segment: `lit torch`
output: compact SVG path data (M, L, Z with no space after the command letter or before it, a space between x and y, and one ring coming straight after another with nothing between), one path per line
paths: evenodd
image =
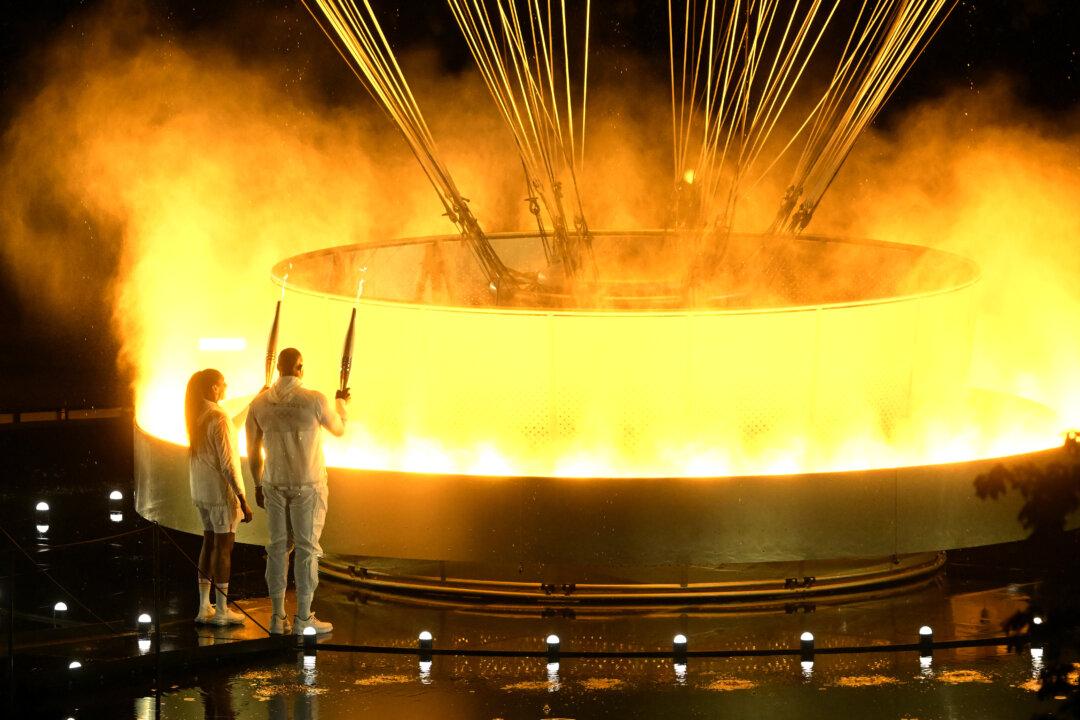
M269 387L272 380L275 363L281 305L284 298L289 271L293 265L290 263L287 270L282 279L281 296L277 302L272 326L268 340L265 362L265 376L264 387Z
M356 314L359 302L362 296L366 270L366 266L359 269L360 277L358 281L356 296L345 338L341 364L340 381L340 390L343 395L348 387L352 361L354 342L354 330Z

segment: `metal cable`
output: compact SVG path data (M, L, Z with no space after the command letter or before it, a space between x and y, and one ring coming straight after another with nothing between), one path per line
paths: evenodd
M118 632L110 623L104 620L78 599L79 598L58 581L50 575L48 571L40 567L33 557L26 552L6 529L0 526L0 531L8 540L13 548L18 549L21 554L45 577L66 595L76 604L84 610L92 617L107 628L110 632L114 633Z
M345 644L341 643L318 643L318 651L382 654L478 657L542 658L551 656L546 650L505 650L474 648L442 648L422 649L414 647ZM965 640L937 641L930 643L897 643L885 645L868 645L837 647L815 647L811 655L865 654L887 652L902 652L979 647L1014 646L1031 640L1029 634ZM800 648L772 649L705 650L680 652L679 657L694 658L789 657L806 655ZM559 651L558 657L564 659L601 659L616 658L639 659L653 658L657 659L672 658L675 654L672 650L614 651Z
M58 549L62 549L101 542L105 542L139 533L146 532L151 529L151 525L146 527L140 528L112 535L67 543L59 544L51 543L37 552L43 553Z
M193 567L194 567L199 575L213 583L213 579L202 571L197 562L193 561L189 555L183 550L162 526L158 524L159 531L177 550L184 559ZM264 632L268 635L271 635L270 631L258 621L235 601L225 593L221 593L220 588L215 585L215 591L220 593L226 598L227 602L235 606L243 615Z

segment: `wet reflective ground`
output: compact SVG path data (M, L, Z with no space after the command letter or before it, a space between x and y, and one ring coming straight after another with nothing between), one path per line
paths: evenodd
M434 656L429 666L415 656L320 651L312 667L298 652L268 661L239 658L166 673L160 695L146 679L111 686L21 694L16 708L0 707L0 717L91 718L499 718L681 717L938 718L1025 718L1045 707L1034 695L1039 659L1028 650L1012 655L999 646L938 651L928 663L915 652L816 655L812 667L791 656L691 660L683 667L665 659L563 659L555 668L543 658ZM795 649L801 631L813 631L819 649L915 642L919 625L932 625L936 640L967 640L1000 636L1002 620L1026 603L1033 582L1058 560L1034 557L1024 544L952 554L944 573L924 585L855 602L816 604L734 614L720 608L670 607L642 611L538 609L522 616L490 607L453 608L439 603L377 595L323 580L315 610L335 623L334 644L414 647L420 630L432 632L436 648L541 651L547 634L558 633L564 651L667 651L675 634L686 634L690 651ZM16 574L16 630L21 638L40 639L94 625L90 613L129 625L136 611L147 608L152 590L151 553L144 534L98 543L94 539L139 528L143 523L130 509L130 424L116 423L0 431L8 463L0 493L0 522L34 558L85 603L57 619L50 610L62 593L38 574L22 571ZM162 556L163 617L175 621L167 631L172 638L197 637L187 619L195 604L193 574L176 551ZM247 547L236 553L234 587L249 598L263 592L261 550ZM40 498L51 502L49 532L37 533L33 505ZM124 492L121 520L114 520L107 494L115 486ZM197 548L197 538L180 538L191 553ZM88 643L86 659L93 663L93 645ZM0 590L6 601L10 578Z
M565 660L555 669L541 660L436 658L429 668L408 657L323 652L306 668L302 659L283 663L203 672L174 684L160 699L161 717L261 719L430 718L756 717L936 719L957 718L1025 718L1048 705L1037 702L1031 675L1036 669L1029 654L1011 655L983 652L939 653L929 667L921 667L917 655L818 656L812 668L802 668L797 658L691 661L685 670L662 660ZM157 700L150 694L136 690L111 696L55 703L44 716L155 718Z

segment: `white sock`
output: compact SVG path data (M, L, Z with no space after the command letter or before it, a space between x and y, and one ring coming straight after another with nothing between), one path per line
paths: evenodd
M313 596L309 594L303 594L297 593L297 617L306 621L311 614L311 605Z
M227 583L217 585L216 604L217 613L222 614L227 612L227 596L229 584Z
M285 599L283 595L278 597L271 597L272 609L272 615L279 616L285 616Z
M199 595L200 600L199 605L200 610L209 608L211 604L210 600L211 582L201 577L198 579Z

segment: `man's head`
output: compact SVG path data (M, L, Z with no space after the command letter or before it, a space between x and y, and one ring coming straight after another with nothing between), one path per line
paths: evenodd
M277 362L277 366L280 376L293 376L301 379L303 375L303 359L300 351L294 348L286 348L279 353Z

